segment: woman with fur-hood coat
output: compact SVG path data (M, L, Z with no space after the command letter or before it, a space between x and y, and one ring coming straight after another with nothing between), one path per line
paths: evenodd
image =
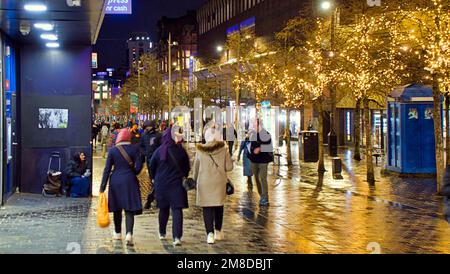
M207 236L207 242L212 245L215 240L219 240L223 239L222 226L223 220L224 206L226 199L227 172L233 171L233 163L226 144L222 139L222 132L217 126L217 129L213 127L206 130L205 135L206 144L202 144L198 145L194 163L193 179L197 182L196 204L203 208L203 214Z

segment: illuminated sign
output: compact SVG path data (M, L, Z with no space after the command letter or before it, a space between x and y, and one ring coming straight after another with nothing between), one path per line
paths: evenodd
M105 10L106 14L132 14L132 0L107 0L106 2L106 6Z
M93 69L97 69L98 67L98 57L97 53L92 53L92 67Z

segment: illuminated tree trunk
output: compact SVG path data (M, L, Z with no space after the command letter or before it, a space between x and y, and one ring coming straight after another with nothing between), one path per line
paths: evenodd
M446 164L447 166L450 165L450 140L449 136L450 118L449 109L450 111L450 95L448 92L448 88L446 88L446 92L445 101L446 101L445 108L445 114L446 120L445 124L446 134Z
M319 174L325 172L324 159L324 154L323 133L323 113L324 115L323 108L323 102L321 97L319 97L316 102L317 106L318 116L318 125L319 151L319 155L318 170Z
M372 156L373 154L372 133L372 123L370 117L370 112L369 101L368 99L364 99L364 123L366 138L366 159L367 177L367 181L370 185L375 183L374 169Z
M354 145L355 146L354 151L354 155L353 160L361 161L360 143L361 139L361 99L357 99L356 104L354 122L355 126L354 128L355 132L355 136Z
M441 191L442 182L442 178L444 169L443 144L442 136L441 109L441 93L439 87L438 78L437 74L433 74L433 92L434 106L433 110L434 130L435 138L436 160L436 167L437 191L439 195Z
M290 124L290 109L287 109L286 112L286 124L284 136L285 136L286 146L286 152L287 162L288 166L291 166L292 164L291 145L291 141Z

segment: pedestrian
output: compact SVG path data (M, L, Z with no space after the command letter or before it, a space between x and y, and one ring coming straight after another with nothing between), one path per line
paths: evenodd
M247 177L247 183L248 191L251 192L253 191L253 186L252 179L253 175L251 167L251 163L249 159L250 149L251 144L250 139L248 134L247 133L245 140L241 142L241 144L238 156L238 161L240 161L242 153L243 155L243 176Z
M269 205L268 184L267 180L268 172L268 166L270 162L273 162L273 146L270 134L268 131L263 128L261 121L258 117L256 120L256 127L250 135L250 141L251 141L249 157L252 172L255 177L255 179L259 195L260 195L260 205L265 206Z
M151 175L154 177L154 183L157 205L159 209L159 236L161 240L166 239L166 229L170 214L172 210L172 223L173 245L176 246L181 245L181 241L183 234L183 209L188 208L188 201L187 192L182 184L183 178L188 176L190 169L190 165L189 158L187 153L181 144L182 140L182 136L178 134L172 135L171 128L168 128L163 135L162 140L162 145L154 152L150 162Z
M101 139L102 153L102 157L105 158L106 158L106 148L109 136L109 131L108 127L106 123L104 123L101 129Z
M225 237L222 230L224 210L224 206L226 199L227 172L232 171L233 167L233 163L226 144L222 139L220 126L212 126L205 131L205 138L206 144L198 144L194 164L193 178L197 183L196 204L203 208L203 215L208 244L214 244L215 240L221 240Z
M111 128L111 132L108 137L108 141L107 148L108 146L108 151L115 145L117 137L121 129L121 128L120 124L116 123L114 123Z
M133 124L130 130L131 136L131 141L132 145L139 145L140 147L141 141L141 133L139 131L139 127L137 123L133 123Z
M71 198L87 197L90 195L90 191L91 187L90 180L91 173L89 169L88 170L88 165L85 154L83 152L79 152L74 155L72 160L68 164L65 171L67 177L69 181L67 192L68 196L73 197Z
M92 125L92 134L91 138L93 138L90 140L93 140L93 144L94 150L95 150L97 143L98 128L96 124L95 125L95 121Z
M138 146L131 146L131 136L128 129L122 129L117 137L116 146L109 151L103 175L100 192L104 194L109 180L108 206L109 211L113 213L115 232L113 239L118 240L122 239L121 233L122 211L125 211L126 221L126 244L131 246L134 245L133 238L134 216L142 214L141 193L137 176L142 169L142 164Z
M166 122L164 120L161 124L161 132L164 132L166 130L167 126Z
M151 173L150 165L150 161L154 153L161 144L162 138L162 134L159 132L157 123L154 121L146 121L144 124L144 133L142 136L141 149L143 152L147 166L149 177L151 183L153 179ZM149 209L151 205L151 198L152 192L150 192L147 198L147 200L144 206L144 209Z
M228 126L224 125L223 132L223 141L226 141L228 143L228 147L229 153L232 157L233 153L234 141L237 137L237 133L233 125L233 136L230 135L228 139L227 128L227 127Z

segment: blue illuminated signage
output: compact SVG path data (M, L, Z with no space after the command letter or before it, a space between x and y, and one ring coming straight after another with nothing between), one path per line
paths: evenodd
M106 14L132 14L132 0L107 0L106 3Z

